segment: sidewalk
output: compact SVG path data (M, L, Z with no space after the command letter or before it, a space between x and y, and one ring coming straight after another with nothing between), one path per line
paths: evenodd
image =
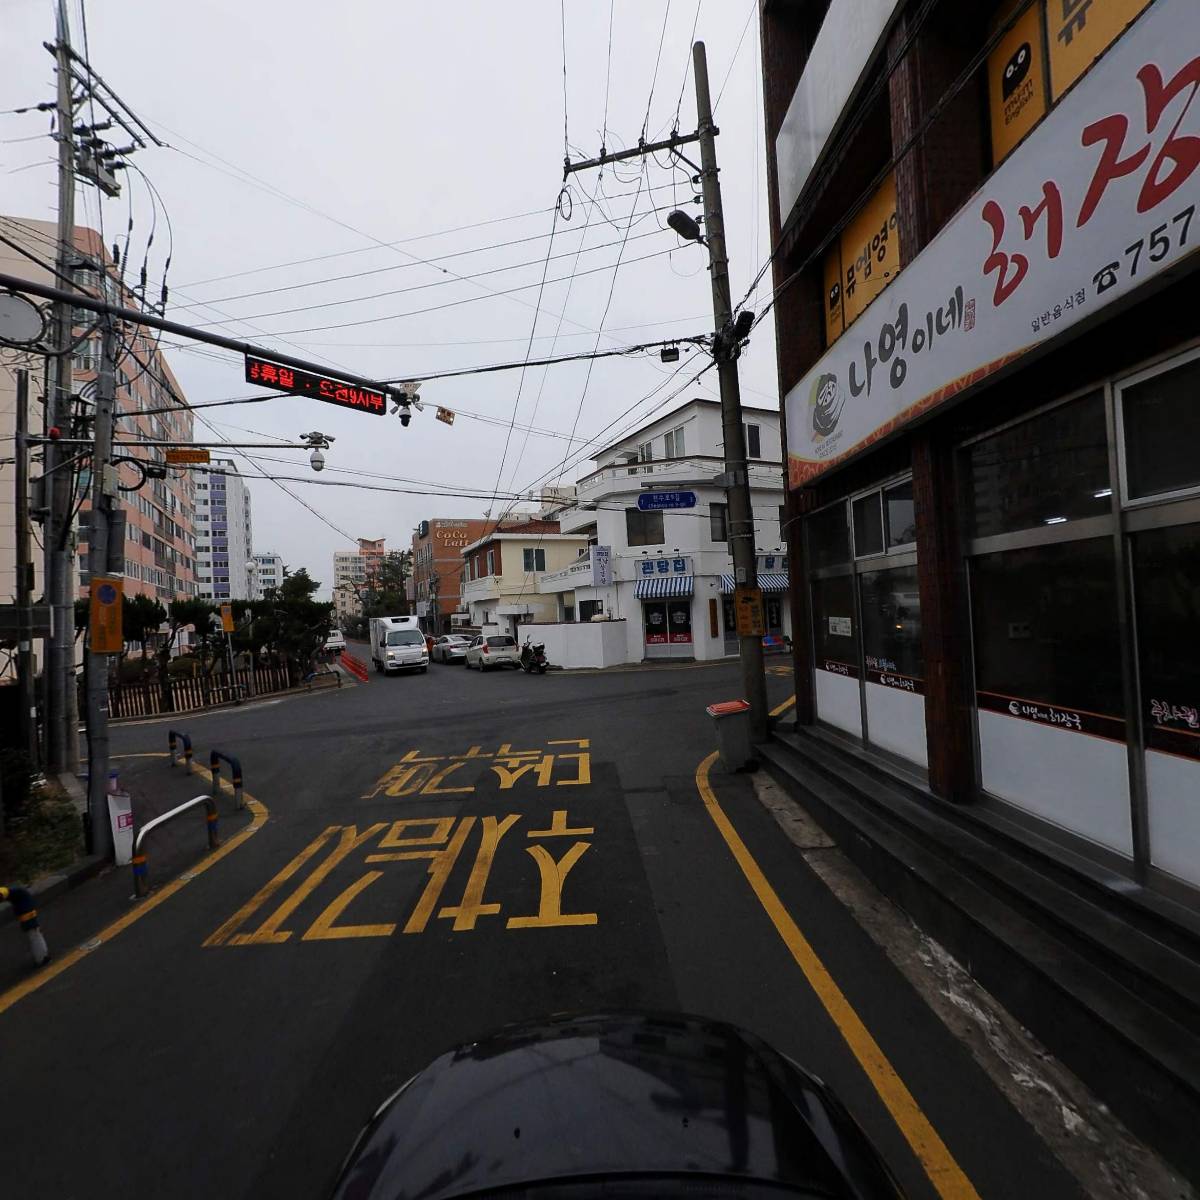
M53 959L94 937L107 924L128 912L135 903L132 867L108 865L91 878L37 899L39 922ZM188 776L181 765L170 769L167 756L115 758L112 766L120 771L120 787L131 795L136 828L185 801L210 791L208 777L198 772ZM152 832L147 843L151 892L202 860L208 852L203 805ZM28 977L33 969L25 940L4 904L0 928L0 992ZM232 796L223 790L218 803L221 842L226 842L253 819L249 810L235 811Z

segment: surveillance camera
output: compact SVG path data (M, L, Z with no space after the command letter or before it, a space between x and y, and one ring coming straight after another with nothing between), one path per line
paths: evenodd
M410 424L412 417L411 412L406 409L400 412L400 419L402 426L406 427Z
M324 468L325 462L325 458L319 449L314 449L310 457L310 464L313 470L319 472Z

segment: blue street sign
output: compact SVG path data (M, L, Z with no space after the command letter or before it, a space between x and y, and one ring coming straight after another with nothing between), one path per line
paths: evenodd
M643 493L638 498L638 508L643 511L653 511L669 509L695 508L697 499L694 491L660 491Z

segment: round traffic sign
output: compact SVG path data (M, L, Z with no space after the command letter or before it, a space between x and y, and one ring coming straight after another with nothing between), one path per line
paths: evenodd
M46 320L42 309L22 295L9 291L0 291L0 342L16 346L34 345L44 337L46 330Z

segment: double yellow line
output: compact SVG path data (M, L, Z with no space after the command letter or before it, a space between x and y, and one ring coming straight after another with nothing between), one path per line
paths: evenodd
M714 751L698 765L695 775L696 787L709 815L779 935L916 1156L938 1195L945 1200L979 1200L978 1194L858 1014L781 901L722 808L709 781L709 771L718 756ZM777 717L794 703L794 695L771 711Z

